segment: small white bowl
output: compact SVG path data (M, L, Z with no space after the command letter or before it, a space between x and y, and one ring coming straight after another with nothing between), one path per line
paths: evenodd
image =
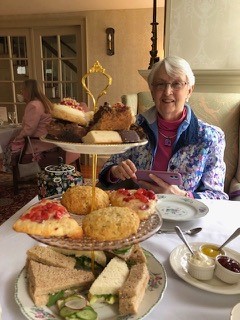
M225 251L223 249L219 250L217 245L210 243L206 243L201 245L199 250L204 254L213 259L214 259L219 255L225 255Z
M215 267L215 262L210 258L199 252L194 253L197 256L191 256L188 260L188 273L194 278L200 280L209 280L213 278L214 271Z
M240 280L240 262L235 259L232 258L227 256L221 256L221 255L216 258L216 262L215 275L217 277L224 282L229 284L233 284L239 282ZM233 271L229 269L229 261L231 264L235 263L239 272ZM223 264L222 265L221 261L224 262L225 259L228 262Z

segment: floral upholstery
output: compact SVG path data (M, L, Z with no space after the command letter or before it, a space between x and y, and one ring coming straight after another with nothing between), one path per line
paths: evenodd
M196 115L202 120L219 127L225 132L226 141L225 158L226 168L225 191L231 196L229 197L235 200L240 200L240 166L239 162L240 156L239 140L240 134L239 130L240 118L240 94L236 93L216 93L194 92L190 98L189 103ZM132 107L133 109L133 113L141 113L150 107L154 104L150 92L140 92L140 93L125 95L122 96L122 102Z

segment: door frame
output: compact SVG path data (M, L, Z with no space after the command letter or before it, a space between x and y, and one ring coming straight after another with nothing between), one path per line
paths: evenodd
M23 28L29 32L30 40L30 44L29 53L29 57L34 65L36 63L34 54L32 49L35 48L35 39L34 35L35 29L40 28L44 28L48 27L50 31L52 28L74 26L79 28L80 35L81 41L80 51L81 61L79 62L80 70L82 76L87 73L87 54L86 31L86 17L81 14L77 13L69 13L65 14L42 14L29 16L31 15L6 16L2 17L0 21L0 34L6 35L22 35ZM36 71L36 68L29 68L29 77L38 79L39 75ZM83 101L88 101L88 97L86 92L82 90ZM79 79L79 83L81 86L81 79Z

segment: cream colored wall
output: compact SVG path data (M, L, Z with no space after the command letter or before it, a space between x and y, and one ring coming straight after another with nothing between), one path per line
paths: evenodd
M91 67L97 59L108 74L112 76L113 81L107 92L107 95L102 97L99 101L101 103L105 101L112 103L119 102L122 94L144 91L148 89L146 82L138 73L138 69L147 69L149 64L150 59L151 41L152 31L150 23L152 22L152 9L135 9L133 10L121 10L91 11L85 12L87 19L87 53L88 66ZM115 54L111 56L106 55L106 36L105 29L110 26L115 29ZM157 19L159 21L158 32L158 45L159 57L163 55L163 47L162 40L163 26L164 8L158 8ZM93 81L92 84L100 90L99 81Z
M240 0L167 0L167 23L166 46L166 54L173 55L177 55L182 57L189 61L193 69L240 69L240 36L239 38L240 22L239 16L240 10Z
M240 39L238 30L240 30L240 21L239 17L240 7L240 0L167 0L165 48L166 55L176 55L185 58L190 64L194 72L196 78L195 91L202 92L240 92Z
M135 92L148 90L147 83L138 73L138 69L147 69L150 61L150 57L152 30L151 21L152 23L152 8L145 9L103 10L73 12L75 13L57 14L20 15L14 16L3 16L0 20L0 35L1 33L1 28L27 28L44 26L49 27L63 26L63 22L66 26L77 25L78 21L86 19L86 42L87 46L86 59L87 63L86 70L92 67L94 63L98 60L102 66L113 79L112 84L109 88L106 95L99 100L99 104L107 101L112 104L116 102L120 101L121 95ZM158 55L161 59L163 55L163 43L164 7L157 8L158 34ZM115 54L109 57L106 52L106 34L105 29L112 26L115 30ZM94 80L90 83L99 93L105 86L105 81L101 88L99 83L103 80ZM93 102L89 99L90 104Z

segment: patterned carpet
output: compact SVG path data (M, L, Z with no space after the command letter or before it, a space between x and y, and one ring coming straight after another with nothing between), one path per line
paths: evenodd
M3 173L0 172L0 224L1 224L13 215L17 211L37 195L38 191L36 183L32 182L20 185L19 190L19 194L14 196L13 191L12 178L11 174Z

